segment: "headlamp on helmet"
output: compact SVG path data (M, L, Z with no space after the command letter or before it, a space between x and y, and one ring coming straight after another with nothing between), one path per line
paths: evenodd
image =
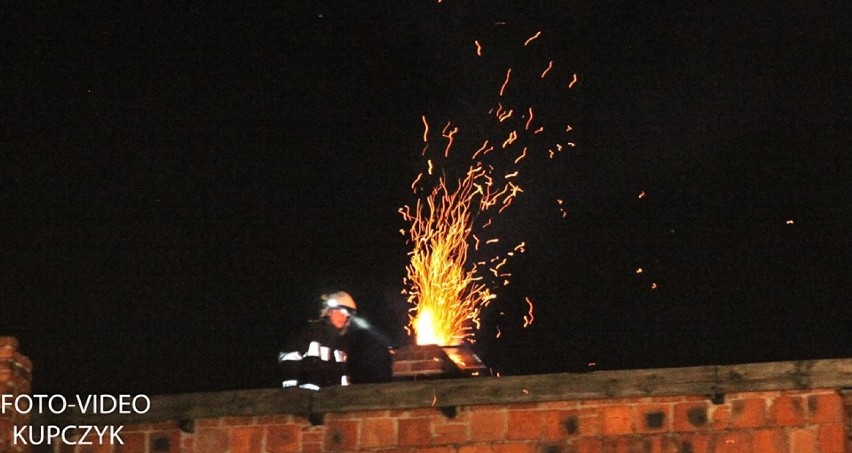
M321 311L321 316L326 316L330 310L334 310L336 309L345 311L350 316L354 315L357 311L357 307L353 298L346 292L341 291L322 296L323 302L323 307Z

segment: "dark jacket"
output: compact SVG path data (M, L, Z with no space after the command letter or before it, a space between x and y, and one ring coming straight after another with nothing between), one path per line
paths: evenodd
M283 387L292 387L296 386L316 390L323 387L349 384L349 378L347 374L347 351L342 339L340 330L336 328L324 317L317 321L312 321L302 333L289 351L283 351L279 353L278 361L281 368Z

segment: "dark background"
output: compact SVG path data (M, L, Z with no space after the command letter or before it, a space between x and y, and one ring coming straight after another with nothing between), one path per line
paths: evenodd
M565 115L576 145L530 183L499 229L509 240L526 240L527 252L512 261L512 285L500 289L473 347L494 372L502 375L852 356L849 257L850 44L842 38L844 12L837 5L782 2L767 6L658 6L617 2L423 2L281 1L264 5L173 6L129 3L84 7L0 6L0 334L16 336L34 364L34 393L174 393L276 386L275 355L316 312L320 293L344 288L358 300L361 314L396 345L410 341L403 330L409 308L401 292L409 248L399 230L406 226L396 209L415 200L408 185L423 168L421 114L440 122L486 110L514 53L475 60L472 41L496 37L488 51L543 31L535 51L580 78L574 88L528 101ZM535 302L535 322L523 329L524 296ZM555 198L565 199L563 219Z

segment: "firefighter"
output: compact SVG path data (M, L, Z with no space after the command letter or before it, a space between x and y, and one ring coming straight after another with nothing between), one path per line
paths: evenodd
M341 291L322 296L322 306L319 319L310 321L309 325L296 342L293 350L280 352L278 358L282 373L282 387L297 387L313 390L318 390L323 387L339 385L349 385L349 378L347 370L347 349L342 337L346 332L352 317L356 312L357 307L353 298L346 292Z

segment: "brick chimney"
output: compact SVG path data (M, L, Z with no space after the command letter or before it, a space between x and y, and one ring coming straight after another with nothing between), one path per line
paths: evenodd
M6 337L0 336L0 395L10 395L14 398L22 394L29 394L31 390L31 379L32 363L29 358L21 354L18 350L18 341L13 337ZM22 453L31 451L30 446L24 445L14 445L12 442L14 426L27 425L31 423L31 414L21 414L16 412L14 407L6 406L0 414L0 451Z
M450 378L456 378L487 375L487 369L478 357L466 345L450 346L426 345L407 345L392 350L393 360L393 380L408 380Z

